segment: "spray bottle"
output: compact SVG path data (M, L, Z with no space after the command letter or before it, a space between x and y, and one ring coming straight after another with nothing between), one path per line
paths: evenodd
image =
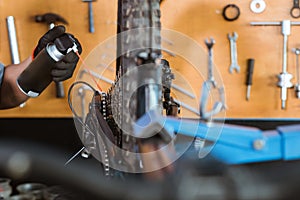
M20 75L17 80L17 84L20 90L25 94L30 97L35 97L39 96L44 89L51 83L52 79L51 71L55 66L60 61L71 51L77 52L77 46L73 38L69 34L65 34L54 41L54 43L50 43L41 51L39 53L35 58L29 65Z

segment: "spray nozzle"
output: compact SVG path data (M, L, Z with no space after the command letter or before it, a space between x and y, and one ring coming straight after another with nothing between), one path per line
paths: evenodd
M55 39L54 43L56 47L61 53L65 55L71 51L77 52L78 51L77 46L75 42L75 41L70 34L66 34L66 33L60 37L56 39Z

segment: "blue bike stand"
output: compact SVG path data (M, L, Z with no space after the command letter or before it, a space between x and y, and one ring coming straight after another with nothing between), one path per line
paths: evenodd
M160 119L156 119L158 115L150 111L138 120L137 124L152 124L151 117L157 124L158 122L167 130L173 130L178 134L193 137L198 137L207 140L212 141L214 145L209 153L217 159L227 164L240 164L271 161L280 160L293 160L300 159L300 125L295 125L279 126L276 130L266 131L251 127L232 125L213 123L208 123L198 120L192 120L160 116ZM141 128L139 125L139 132Z

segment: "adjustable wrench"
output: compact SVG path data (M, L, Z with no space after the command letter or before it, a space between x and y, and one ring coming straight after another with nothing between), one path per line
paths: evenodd
M233 32L233 35L228 34L228 38L230 42L231 64L229 70L230 74L231 72L232 74L235 69L237 73L238 72L240 71L240 66L238 65L237 56L237 47L236 43L238 36L239 35L235 32Z

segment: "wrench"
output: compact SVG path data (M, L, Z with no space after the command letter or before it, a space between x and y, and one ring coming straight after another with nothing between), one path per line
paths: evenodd
M208 49L208 56L209 54L208 63L208 77L207 81L211 83L215 89L216 85L217 87L217 84L214 78L213 73L213 52L212 48L215 43L215 41L212 37L209 42L208 38L207 40L206 38L205 43Z
M204 83L202 87L202 92L200 104L200 115L201 119L208 121L212 121L212 116L217 114L223 110L224 109L226 109L224 94L224 90L221 88L217 88L217 84L214 78L213 73L213 53L212 48L215 43L215 41L212 37L209 42L208 38L207 40L206 38L205 43L208 49L208 78ZM216 100L214 103L213 108L210 109L212 110L207 111L207 106L210 95L212 88L218 89L218 92L221 100Z
M293 0L293 6L290 11L290 15L294 18L299 18L300 16L300 11L299 0Z
M235 69L237 73L238 72L240 71L240 66L238 65L237 56L237 48L236 43L238 36L239 35L235 32L233 32L233 35L228 34L228 38L230 41L231 60L231 64L229 70L230 74L231 72L232 74Z

